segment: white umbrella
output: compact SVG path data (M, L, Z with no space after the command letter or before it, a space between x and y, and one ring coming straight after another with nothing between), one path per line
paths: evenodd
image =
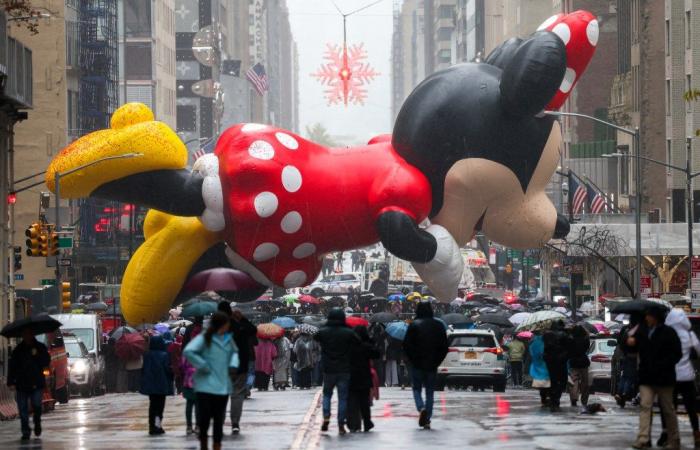
M554 308L553 311L558 312L563 314L567 314L568 311L567 308L559 306L559 307Z
M531 313L527 312L519 312L515 314L508 318L510 322L517 326L527 319L527 318L531 316Z
M585 302L583 303L582 303L579 309L580 311L588 314L596 312L595 311L595 305L591 302Z
M558 320L566 320L566 316L564 314L551 310L544 310L533 313L527 318L516 328L516 332L525 331L533 331L548 328L553 321Z

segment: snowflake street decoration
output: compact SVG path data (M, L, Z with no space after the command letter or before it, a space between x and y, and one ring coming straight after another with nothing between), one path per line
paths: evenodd
M342 102L346 106L350 103L358 105L364 105L364 101L367 97L367 85L380 73L375 71L366 60L367 53L362 44L342 48L338 45L328 44L323 58L326 62L321 65L317 71L310 76L317 78L321 84L327 87L323 92L330 106Z

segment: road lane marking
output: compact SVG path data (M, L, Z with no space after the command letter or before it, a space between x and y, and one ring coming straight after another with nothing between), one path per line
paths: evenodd
M289 450L298 450L314 448L318 446L319 438L314 439L316 443L314 446L310 445L303 445L309 432L313 430L315 414L319 409L321 402L322 389L319 389L316 393L303 419L295 436L295 438Z

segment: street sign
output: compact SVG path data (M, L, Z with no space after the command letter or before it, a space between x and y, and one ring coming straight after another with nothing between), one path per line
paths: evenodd
M58 260L58 265L62 267L70 267L71 265L71 259L69 258L63 258Z
M49 286L56 285L56 280L54 279L42 279L40 284L43 286Z
M15 273L14 276L14 280L17 281L23 281L24 279L24 274L20 273Z
M58 247L61 249L69 248L73 248L73 237L71 236L67 236L63 237L59 236L58 241Z
M644 299L648 298L652 293L652 280L650 275L640 276L640 298Z
M691 306L694 310L700 308L700 259L694 257L691 262Z

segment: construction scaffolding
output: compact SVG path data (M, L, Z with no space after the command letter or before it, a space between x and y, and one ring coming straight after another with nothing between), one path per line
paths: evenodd
M80 75L79 120L81 132L86 133L100 129L109 127L110 116L118 106L118 59L117 0L80 0L79 17L79 55Z

